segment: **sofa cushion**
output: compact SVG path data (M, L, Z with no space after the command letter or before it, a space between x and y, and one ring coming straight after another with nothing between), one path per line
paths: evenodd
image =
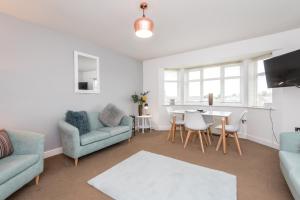
M295 193L296 191L298 198L300 195L300 189L299 191L300 185L300 167L296 167L292 169L289 173L289 177L290 181L293 186L294 189L295 187ZM297 199L296 196L295 199Z
M119 125L124 115L125 115L124 112L119 109L114 105L112 104L108 104L99 115L99 120L105 125L110 127L114 127Z
M109 133L107 132L96 131L92 131L88 133L81 136L80 137L80 141L82 146L95 142L106 139L107 138L111 137Z
M0 159L10 155L12 154L14 150L10 139L9 136L5 130L0 130Z
M99 128L104 127L104 126L99 119L99 112L88 112L87 114L90 127L90 131L93 131Z
M279 154L280 160L283 165L284 165L285 169L289 171L293 169L294 168L299 167L300 169L300 154L298 153L289 152L285 151L280 151Z
M102 132L106 132L108 133L112 136L120 134L126 132L130 130L130 127L128 126L117 126L115 127L105 127L97 129L98 130Z
M0 160L0 185L18 174L22 172L36 163L39 159L39 155L35 154L28 154L26 155L12 155L4 158Z
M67 122L72 125L78 128L80 136L81 135L85 134L91 131L90 130L88 119L87 113L84 111L76 112L72 111L68 111L66 114L66 122Z

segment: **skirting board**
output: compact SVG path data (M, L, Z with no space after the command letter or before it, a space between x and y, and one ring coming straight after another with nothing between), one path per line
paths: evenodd
M268 141L254 136L248 135L247 134L247 139L254 142L270 147L275 149L279 149L279 144L277 144L273 142Z
M60 147L47 151L44 152L44 159L50 157L57 155L62 154L63 150L62 147Z

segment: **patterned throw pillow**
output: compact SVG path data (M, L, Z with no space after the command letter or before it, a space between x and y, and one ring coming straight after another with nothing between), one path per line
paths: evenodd
M66 118L65 121L79 129L79 134L82 135L87 133L91 131L90 130L88 118L87 113L84 111L76 112L72 111L68 111L66 114Z
M114 127L119 125L124 115L125 115L123 111L119 109L114 105L112 104L108 104L99 115L99 120L105 125L110 127Z
M10 155L12 154L14 149L13 148L12 144L8 135L6 131L4 130L0 130L0 159Z

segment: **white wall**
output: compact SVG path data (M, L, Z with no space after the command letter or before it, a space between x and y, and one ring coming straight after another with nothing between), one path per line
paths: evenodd
M134 59L119 54L110 50L99 47L87 41L25 22L20 21L12 17L0 14L0 90L1 94L0 99L0 128L13 129L30 130L42 133L46 135L46 150L48 150L60 147L60 141L57 126L58 120L62 119L67 110L76 110L99 111L108 103L112 102L122 109L127 113L131 113L137 110L136 106L131 103L130 95L142 89L142 63ZM74 94L74 84L73 51L76 50L100 57L100 84L101 90L100 94Z
M165 67L181 67L203 65L224 62L248 57L252 55L257 55L272 51L274 55L279 55L300 48L300 29L293 30L280 33L227 44L199 50L187 52L170 56L143 61L143 89L151 91L149 98L149 103L152 113L154 126L158 129L166 129L168 126L168 119L165 107L162 104L162 92L159 86L160 78L160 70ZM300 126L300 120L299 116L300 110L299 100L300 94L300 89L296 88L281 88L273 90L273 106L276 110L272 114L274 119L276 135L283 131L293 131L295 126ZM272 135L271 123L268 110L260 109L248 108L247 127L243 132L249 139L271 146L277 146ZM237 114L246 108L216 107L215 110L228 110L233 112L232 120L238 116Z

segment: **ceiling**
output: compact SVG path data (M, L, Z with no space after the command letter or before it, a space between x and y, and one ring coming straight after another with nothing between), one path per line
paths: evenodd
M140 16L139 4L141 0L27 0L0 0L0 12L14 16L20 19L42 25L46 27L83 38L103 47L109 48L134 58L142 60L169 55L202 48L250 38L283 31L300 27L300 0L148 0L149 8L145 13L155 22L154 33L154 37L147 39L140 39L135 36L133 28L133 21Z

